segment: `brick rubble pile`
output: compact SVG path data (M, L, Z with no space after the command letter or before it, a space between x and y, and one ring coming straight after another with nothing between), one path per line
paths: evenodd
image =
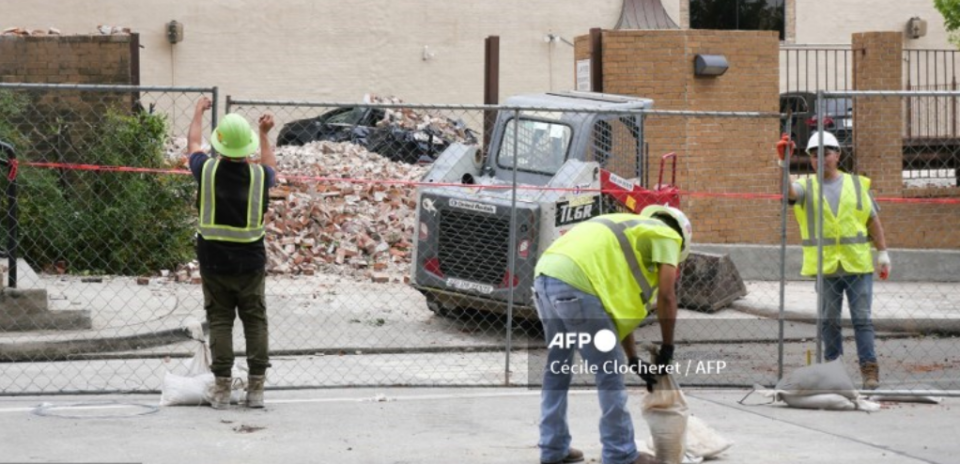
M415 186L395 182L418 182L426 171L425 167L393 162L351 143L314 142L301 147L281 147L276 153L281 180L271 192L270 210L266 218L267 234L268 272L276 274L312 274L322 272L368 278L377 282L400 281L408 274L415 223ZM345 179L341 181L319 181L315 178ZM347 179L361 179L372 182L352 183Z

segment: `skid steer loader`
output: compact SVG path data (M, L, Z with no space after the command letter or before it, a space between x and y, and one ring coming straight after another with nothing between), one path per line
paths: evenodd
M574 91L509 97L504 106L523 109L499 111L485 157L476 146L453 144L438 157L417 190L417 234L414 251L411 284L426 297L428 309L442 315L454 309L472 309L505 313L512 296L514 317L537 319L532 290L536 260L551 242L578 223L609 212L639 212L650 203L679 206L680 192L675 184L676 158L673 154L663 155L658 183L649 189L643 110L652 108L653 100L617 95ZM673 158L673 177L669 184L663 184L664 161ZM515 262L511 273L511 252ZM517 185L515 198L512 186Z

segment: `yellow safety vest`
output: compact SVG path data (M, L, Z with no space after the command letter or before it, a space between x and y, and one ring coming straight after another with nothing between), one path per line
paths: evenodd
M615 322L620 340L630 334L648 314L648 307L655 308L659 277L659 264L646 262L636 246L639 239L664 238L675 239L679 248L682 240L674 230L659 220L651 219L639 219L637 215L624 213L603 215L577 225L555 241L544 254L556 253L567 256L578 265L590 281L605 310Z
M823 274L834 274L841 264L846 272L857 274L872 273L874 269L866 225L870 217L871 207L869 193L870 179L860 176L841 173L843 182L836 216L828 205L823 208ZM817 276L817 219L820 200L820 185L816 178L812 176L805 180L805 202L794 204L795 215L800 227L803 253L803 263L801 274L805 276Z
M250 243L258 240L265 235L263 212L263 195L265 188L265 176L263 168L258 164L248 164L250 171L250 186L248 195L246 227L229 226L215 223L216 200L215 177L221 159L210 159L205 162L202 169L200 188L200 203L199 207L200 217L198 232L204 239L242 243Z

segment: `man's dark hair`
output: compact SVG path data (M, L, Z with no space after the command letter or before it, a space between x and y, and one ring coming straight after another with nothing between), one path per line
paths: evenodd
M680 237L681 237L682 241L681 247L684 245L685 239L682 228L675 218L669 214L663 212L659 212L652 215L652 217L659 220L667 225L677 232Z

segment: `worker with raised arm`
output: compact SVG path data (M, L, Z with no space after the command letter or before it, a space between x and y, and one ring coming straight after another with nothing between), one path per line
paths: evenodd
M823 293L820 311L822 340L825 360L831 361L843 355L841 316L844 294L846 294L855 336L855 340L864 389L876 389L879 385L879 369L874 344L874 330L871 313L874 264L870 243L876 246L880 279L886 279L892 268L877 205L870 194L870 178L839 171L841 151L837 138L830 132L816 133L811 136L806 148L813 170L817 169L819 147L823 148L823 186L814 174L791 183L787 191L788 201L793 205L802 240L803 260L801 275L816 276L818 272L818 221L821 193L825 204L823 209ZM782 168L785 151L793 148L786 136L777 146Z
M262 408L265 373L270 365L268 355L268 328L265 297L266 261L264 217L269 203L268 189L276 184L276 161L268 136L275 123L271 114L264 114L258 119L259 135L252 130L247 120L237 114L227 114L211 134L210 143L220 156L210 156L202 151L202 116L213 104L203 96L197 103L188 135L189 167L199 185L198 198L199 222L196 248L201 273L206 315L210 331L210 345L215 385L211 403L215 409L227 408L230 402L234 359L233 338L233 322L239 316L243 326L249 374L246 401L249 408ZM251 162L249 158L260 147L260 163Z
M689 254L692 236L691 221L677 208L655 205L644 208L640 214L606 214L576 225L553 243L540 257L535 270L536 305L548 345L547 363L544 369L540 419L540 459L542 463L572 463L584 460L583 452L571 447L571 437L567 423L567 396L572 377L574 351L579 352L584 370L593 367L601 411L600 430L603 464L653 463L653 456L638 452L634 439L633 422L626 406L627 399L623 373L637 373L650 389L672 364L677 307L676 284L678 266ZM653 364L643 363L637 354L633 332L654 305L661 329L662 343ZM577 343L588 335L591 343Z

